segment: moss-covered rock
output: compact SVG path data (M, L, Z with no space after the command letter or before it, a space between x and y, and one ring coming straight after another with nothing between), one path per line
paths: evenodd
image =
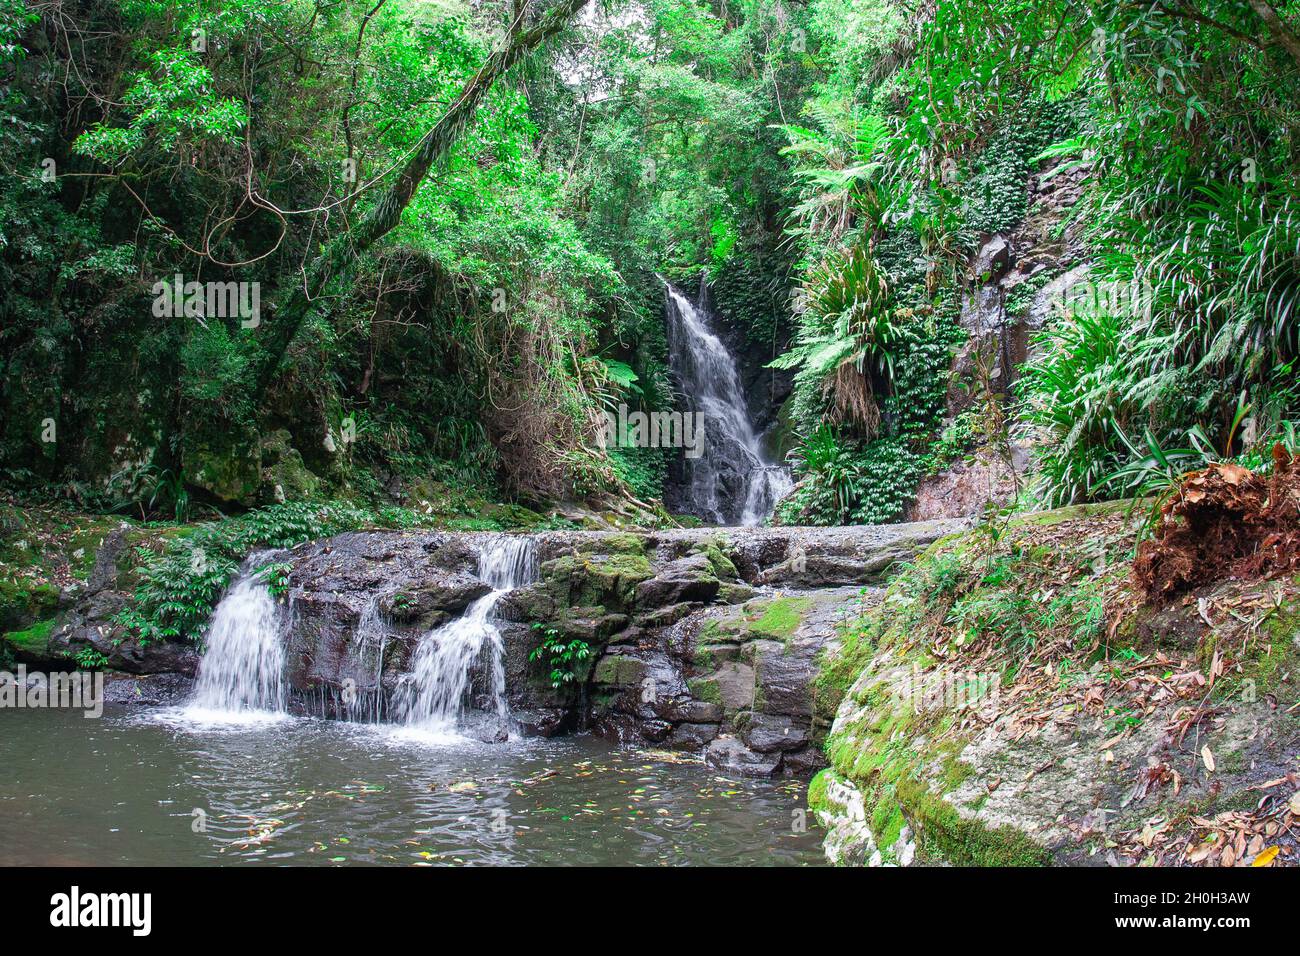
M1300 583L1287 581L1225 583L1204 588L1187 601L1147 608L1135 593L1128 574L1137 518L1124 504L1017 517L993 534L983 527L938 541L890 585L880 602L844 626L842 640L822 655L817 683L819 704L837 702L825 749L833 768L817 784L815 806L828 829L827 854L839 862L921 862L966 865L1027 865L1078 860L1104 852L1134 861L1181 863L1191 858L1197 823L1223 813L1256 814L1260 781L1293 771L1300 721L1286 713L1300 700ZM1179 722L1210 704L1215 718L1197 722L1195 736ZM1157 817L1167 824L1155 835L1142 832Z

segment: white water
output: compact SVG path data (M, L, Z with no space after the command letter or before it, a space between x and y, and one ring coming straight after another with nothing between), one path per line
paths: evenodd
M736 359L710 327L707 313L671 286L666 286L668 327L670 338L670 362L691 410L703 414L705 433L704 453L697 459L685 459L687 484L686 499L693 512L720 525L757 525L770 515L778 500L792 488L789 469L767 457L748 413Z
M437 738L456 736L466 709L466 699L475 670L481 667L486 675L490 707L504 728L508 720L503 643L499 631L492 622L492 613L499 600L509 591L536 579L537 567L531 541L524 537L503 536L491 540L480 550L479 577L494 589L472 603L461 617L431 631L423 638L415 653L412 672L399 689L395 705L399 722L412 731Z
M201 662L195 692L183 715L192 719L231 723L259 723L284 717L286 710L286 695L280 613L265 584L251 572L240 577L228 590L215 609L205 637L206 651Z

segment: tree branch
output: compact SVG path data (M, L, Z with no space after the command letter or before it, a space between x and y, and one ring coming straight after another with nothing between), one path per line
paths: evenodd
M277 312L266 333L265 354L259 366L254 385L255 399L260 401L278 371L279 365L316 299L331 282L349 273L355 260L398 224L401 216L434 164L442 160L467 126L495 81L529 52L563 28L589 0L561 0L532 27L514 35L508 45L494 52L468 83L443 117L424 135L389 190L356 226L333 239L305 270L302 283Z
M1299 67L1300 65L1300 38L1281 17L1272 5L1264 0L1248 0L1250 6L1263 20L1274 40L1286 50Z

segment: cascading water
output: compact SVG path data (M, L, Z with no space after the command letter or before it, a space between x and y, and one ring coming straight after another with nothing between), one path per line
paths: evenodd
M459 618L433 630L423 638L416 651L410 678L400 686L395 704L398 720L412 730L437 736L455 735L462 721L473 676L478 669L486 676L488 707L499 723L498 736L505 734L508 720L503 642L491 616L496 605L507 592L537 579L537 564L531 541L524 537L503 536L491 540L480 549L479 576L494 590L473 602Z
M200 665L196 688L187 710L194 715L206 715L222 719L256 719L282 714L286 711L286 695L280 613L264 582L253 572L245 572L227 591L215 609L206 634L206 651Z
M688 510L721 525L756 525L769 516L779 499L793 487L788 468L769 459L749 417L736 360L710 326L703 293L698 306L671 286L666 284L670 363L691 411L702 415L705 438L703 453L699 458L684 458L686 482L683 491Z

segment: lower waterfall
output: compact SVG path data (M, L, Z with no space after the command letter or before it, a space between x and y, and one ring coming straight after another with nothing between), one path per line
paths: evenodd
M492 617L497 602L512 589L537 580L537 560L530 538L504 535L489 539L479 549L478 576L493 589L470 604L461 616L427 633L414 651L410 672L403 676L387 706L382 691L346 701L335 713L350 721L395 723L422 736L447 737L456 735L473 710L486 716L495 725L477 735L500 740L508 736L504 643ZM207 630L206 645L193 695L183 711L189 719L253 723L288 715L289 692L285 676L285 625L282 611L256 572L245 572L232 584L216 606ZM382 677L384 650L389 636L378 611L378 600L371 600L357 625L356 644L374 655L377 688Z
M410 729L438 736L455 734L463 722L472 679L477 670L486 677L485 711L497 721L496 737L508 736L508 709L506 701L504 648L500 633L492 621L492 611L507 592L537 579L537 563L531 540L525 537L502 536L487 543L480 551L478 575L494 590L470 604L461 617L433 630L422 639L414 655L412 670L399 688L395 704L396 720Z
M221 718L263 718L286 713L287 707L280 609L256 572L246 572L227 590L214 611L206 633L206 650L200 665L195 691L187 709L193 716L208 715Z

